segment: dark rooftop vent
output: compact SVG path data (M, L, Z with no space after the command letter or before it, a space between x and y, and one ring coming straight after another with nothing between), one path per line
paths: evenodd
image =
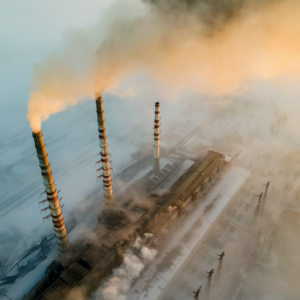
M99 223L104 225L109 229L116 230L121 229L127 226L130 222L130 220L127 216L124 211L120 210L111 210L107 209L103 211L102 211L98 219L99 219Z

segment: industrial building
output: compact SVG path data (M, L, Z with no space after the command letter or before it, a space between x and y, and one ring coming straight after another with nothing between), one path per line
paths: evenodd
M188 281L188 285L199 281L199 274L201 274L201 262L191 263L201 247L203 242L212 231L222 216L238 194L249 176L249 172L242 168L233 166L225 173L223 178L214 185L209 193L204 198L198 195L197 205L193 205L190 209L188 218L185 218L177 227L169 229L160 239L163 244L154 260L151 264L136 281L129 291L127 300L148 299L169 299L168 296L174 288L181 290L178 286L178 282L184 286L185 279L178 278L185 268L190 269L189 263L194 267L195 273ZM181 293L176 299L192 299L184 288ZM165 240L170 234L174 236L166 243ZM196 263L199 268L195 268ZM215 255L214 251L211 255Z
M205 154L201 151L188 152L188 148L197 135L197 129L184 139L166 151L160 144L160 103L155 103L153 142L153 155L149 154L136 161L122 172L124 177L137 174L148 167L152 166L150 170L135 180L121 191L114 194L108 148L102 97L97 95L96 104L100 146L100 160L96 163L101 163L99 178L102 178L106 205L104 209L98 216L98 223L95 230L99 242L76 242L70 246L61 211L43 139L42 132L33 134L48 200L54 230L56 234L58 247L61 254L48 266L43 279L34 286L24 299L36 300L67 299L77 289L83 290L86 297L90 296L97 288L102 280L108 276L114 268L121 264L123 260L123 253L130 248L138 236L142 236L146 233L151 233L151 237L147 242L147 246L156 247L161 244L164 238L163 233L173 228L175 230L183 224L189 214L202 204L207 194L226 173L230 168L233 158L214 151L209 151ZM145 196L142 202L136 200L130 191L135 188L141 190ZM227 206L226 204L217 214L221 213ZM205 207L208 212L213 207ZM160 163L160 159L164 159L164 164Z

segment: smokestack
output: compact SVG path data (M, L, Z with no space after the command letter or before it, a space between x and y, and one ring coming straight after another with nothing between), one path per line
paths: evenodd
M153 157L158 160L160 156L160 140L159 142L160 134L160 106L159 102L156 102L155 105L155 110L154 129L154 136L153 153Z
M43 179L43 183L45 187L45 191L47 195L47 199L49 204L50 214L52 220L59 252L63 253L69 249L70 245L68 238L60 205L52 173L46 149L43 137L42 131L32 134L34 139L35 145Z
M106 203L112 203L113 201L113 194L111 182L111 173L109 157L107 142L106 130L105 123L103 105L102 96L98 96L96 99L97 116L98 126L100 144L100 151L102 167L102 174L104 191L105 199Z

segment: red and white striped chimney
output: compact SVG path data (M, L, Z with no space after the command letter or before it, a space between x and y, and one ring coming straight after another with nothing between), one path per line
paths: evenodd
M112 203L113 201L113 193L111 181L111 173L109 157L107 142L106 130L105 123L103 105L102 97L101 95L96 97L97 118L100 144L100 151L102 167L102 174L104 191L105 199L106 203Z
M51 216L58 246L58 250L62 253L66 252L69 249L70 245L67 234L58 197L48 157L43 137L42 131L33 134L33 136L38 157L44 184L50 211L50 216Z
M154 159L159 159L160 155L160 117L160 106L159 102L156 102L155 105L155 110L154 129L154 136L153 151L153 155Z

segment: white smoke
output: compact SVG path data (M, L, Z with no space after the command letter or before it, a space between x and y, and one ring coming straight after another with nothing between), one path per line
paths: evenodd
M154 235L150 233L144 233L145 240L146 239L148 239L152 237Z
M143 262L138 257L131 253L126 253L124 256L124 261L121 267L116 270L113 278L108 281L107 286L102 293L104 300L122 300L126 299L126 294L130 287L130 284L134 278L136 278L140 273L143 270L144 266Z
M142 245L142 241L140 237L138 236L135 241L133 245L134 248L139 249L140 249Z
M122 264L119 268L115 269L113 275L104 286L105 287L100 287L92 299L117 300L126 300L126 295L130 288L132 281L139 276L141 272L144 268L147 263L154 259L157 253L156 249L150 249L145 246L142 246L142 241L139 236L134 243L133 247L140 250L141 258L134 254L131 250L127 250L124 255L124 260Z
M142 257L147 260L150 261L154 259L157 253L158 252L154 249L150 249L146 247L142 247L141 252Z

